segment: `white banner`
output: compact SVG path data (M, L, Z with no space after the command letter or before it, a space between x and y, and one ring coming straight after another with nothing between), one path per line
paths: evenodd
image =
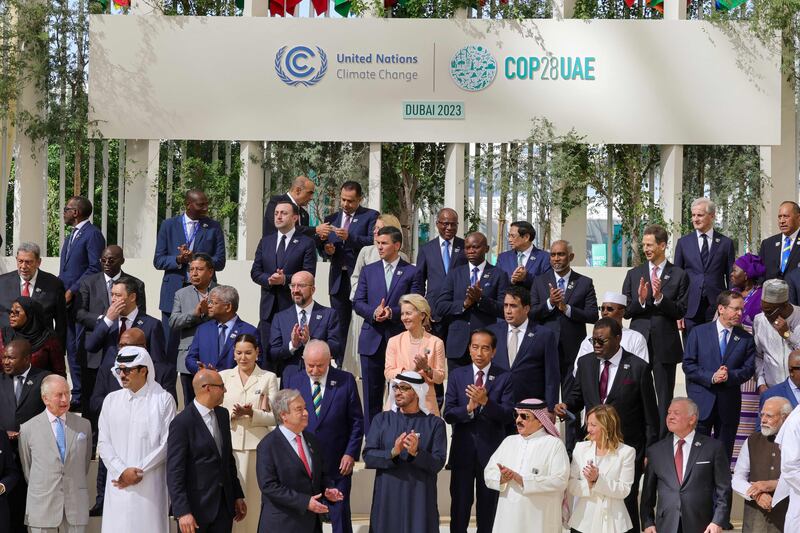
M151 139L220 139L306 141L459 142L502 142L527 138L533 118L547 118L561 134L573 128L589 142L673 144L724 144L769 145L780 144L780 79L778 46L767 49L738 27L724 31L709 23L692 21L568 20L528 20L524 21L371 19L284 19L241 17L127 16L90 16L90 56L89 87L90 119L97 126L94 134L112 138Z

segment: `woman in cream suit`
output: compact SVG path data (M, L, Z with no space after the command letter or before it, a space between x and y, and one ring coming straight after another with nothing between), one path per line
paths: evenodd
M616 410L611 405L597 405L588 412L586 420L587 440L576 444L573 454L568 490L575 499L569 524L572 532L583 533L621 533L631 529L632 524L623 500L630 491L634 476L635 449L622 443L621 423Z
M226 389L222 406L229 411L231 420L230 424L233 451L249 511L243 521L234 523L233 533L252 533L258 528L261 491L258 485L256 473L256 448L260 441L276 424L270 401L278 391L278 380L276 374L261 369L256 364L259 354L256 338L248 334L241 334L235 340L234 357L237 367L219 372Z

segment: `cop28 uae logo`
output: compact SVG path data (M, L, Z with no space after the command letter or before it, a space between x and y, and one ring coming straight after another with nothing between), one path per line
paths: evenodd
M457 51L450 63L450 74L454 82L462 89L473 92L482 90L489 86L496 77L497 69L497 62L491 54L484 46L472 44L464 47Z
M316 47L316 53L312 48L305 46L296 46L287 50L288 46L284 46L277 51L274 64L277 75L283 82L290 86L311 86L319 82L327 71L328 63L326 54L320 47Z

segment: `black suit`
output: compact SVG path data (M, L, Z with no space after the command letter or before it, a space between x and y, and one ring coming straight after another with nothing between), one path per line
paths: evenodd
M782 249L785 236L781 233L768 237L762 241L759 250L759 256L762 260L766 270L765 279L783 279L792 271L796 269L800 266L800 234L794 239L788 260L784 272L780 269Z
M216 444L195 405L191 403L172 420L169 429L167 459L167 483L173 514L176 518L191 513L200 527L199 533L229 533L232 528L235 500L245 497L240 483L232 450L229 413L223 406L214 409L222 444L222 454L218 450Z
M12 492L21 478L20 468L17 463L13 449L4 429L0 427L0 483L5 487L5 491L0 497L0 531L10 531L9 497L8 493Z
M417 254L417 266L420 285L427 300L432 310L435 308L438 296L445 283L446 275L440 238L438 236L421 246ZM464 240L459 237L454 237L450 251L450 260L448 266L448 272L452 269L466 264L467 260L464 251ZM443 341L447 338L438 333L446 334L446 328L440 326L440 330L437 334ZM434 314L434 319L438 324L442 319Z
M65 289L62 281L54 275L38 269L35 286L31 290L31 298L41 304L46 318L52 321L53 328L60 341L62 346L66 346L67 312L65 298ZM8 313L14 300L21 295L21 279L17 270L0 275L0 312L4 324L8 323Z
M683 348L677 322L685 316L687 307L689 283L688 275L681 269L667 261L660 275L662 299L657 306L654 302L650 281L649 262L628 270L623 286L623 292L629 301L624 317L631 319L630 328L642 334L647 341L650 355L661 425L660 435L666 435L665 417L667 409L673 397L675 382L676 366L683 360ZM643 277L648 284L648 295L643 308L638 299L638 286Z
M262 490L261 511L258 532L263 533L278 531L285 533L321 533L322 529L320 516L307 510L309 499L313 496L324 492L325 488L331 488L332 484L325 474L320 445L313 434L307 431L302 432L310 454L311 477L309 476L296 450L285 437L280 428L276 428L262 439L257 448L257 471L258 483Z
M640 358L622 349L622 356L613 381L608 389L605 404L613 406L620 415L624 443L636 449L636 457L634 481L630 492L624 500L632 521L634 531L639 531L639 520L637 504L639 481L642 474L644 456L646 448L657 440L659 431L659 420L652 376L647 363ZM599 358L588 355L579 358L577 372L571 389L564 401L574 412L586 407L587 413L591 408L601 404L599 388L601 370Z
M711 521L722 527L730 522L731 478L729 462L722 443L709 437L696 433L692 445L683 447L684 455L690 449L682 484L678 484L674 455L673 434L669 435L649 448L647 452L647 464L642 492L641 505L642 527L656 526L658 533L702 533Z
M288 202L297 205L286 192L285 194L276 195L271 197L266 206L262 231L262 237L278 232L274 224L274 213L276 206L280 203L284 203ZM309 226L310 217L308 212L304 207L297 206L299 213L299 218L296 227L297 231L311 238L315 238L317 228Z

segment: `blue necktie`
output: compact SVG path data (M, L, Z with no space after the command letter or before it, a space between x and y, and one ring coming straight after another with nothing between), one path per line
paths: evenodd
M719 344L721 359L724 359L726 351L727 345L728 330L724 328L722 337Z
M303 310L301 310L299 324L300 329L304 329L306 327L307 321L306 312L303 308Z
M219 326L218 349L218 357L222 356L226 342L226 331L227 327L226 324L220 324Z
M562 276L562 278L559 278L558 282L557 283L559 291L560 289L563 293L565 290L565 280Z
M478 279L478 275L479 269L478 267L474 267L472 270L472 274L470 279L471 285L475 285L477 283Z
M780 271L785 272L792 246L791 247L791 242L790 237L786 236L784 240L784 244L782 249L781 258Z
M450 260L449 245L449 241L445 240L442 245L442 257L444 268L445 275L449 272L449 264Z
M66 448L65 433L63 423L61 419L57 417L56 422L56 437L57 445L62 463L65 461Z

